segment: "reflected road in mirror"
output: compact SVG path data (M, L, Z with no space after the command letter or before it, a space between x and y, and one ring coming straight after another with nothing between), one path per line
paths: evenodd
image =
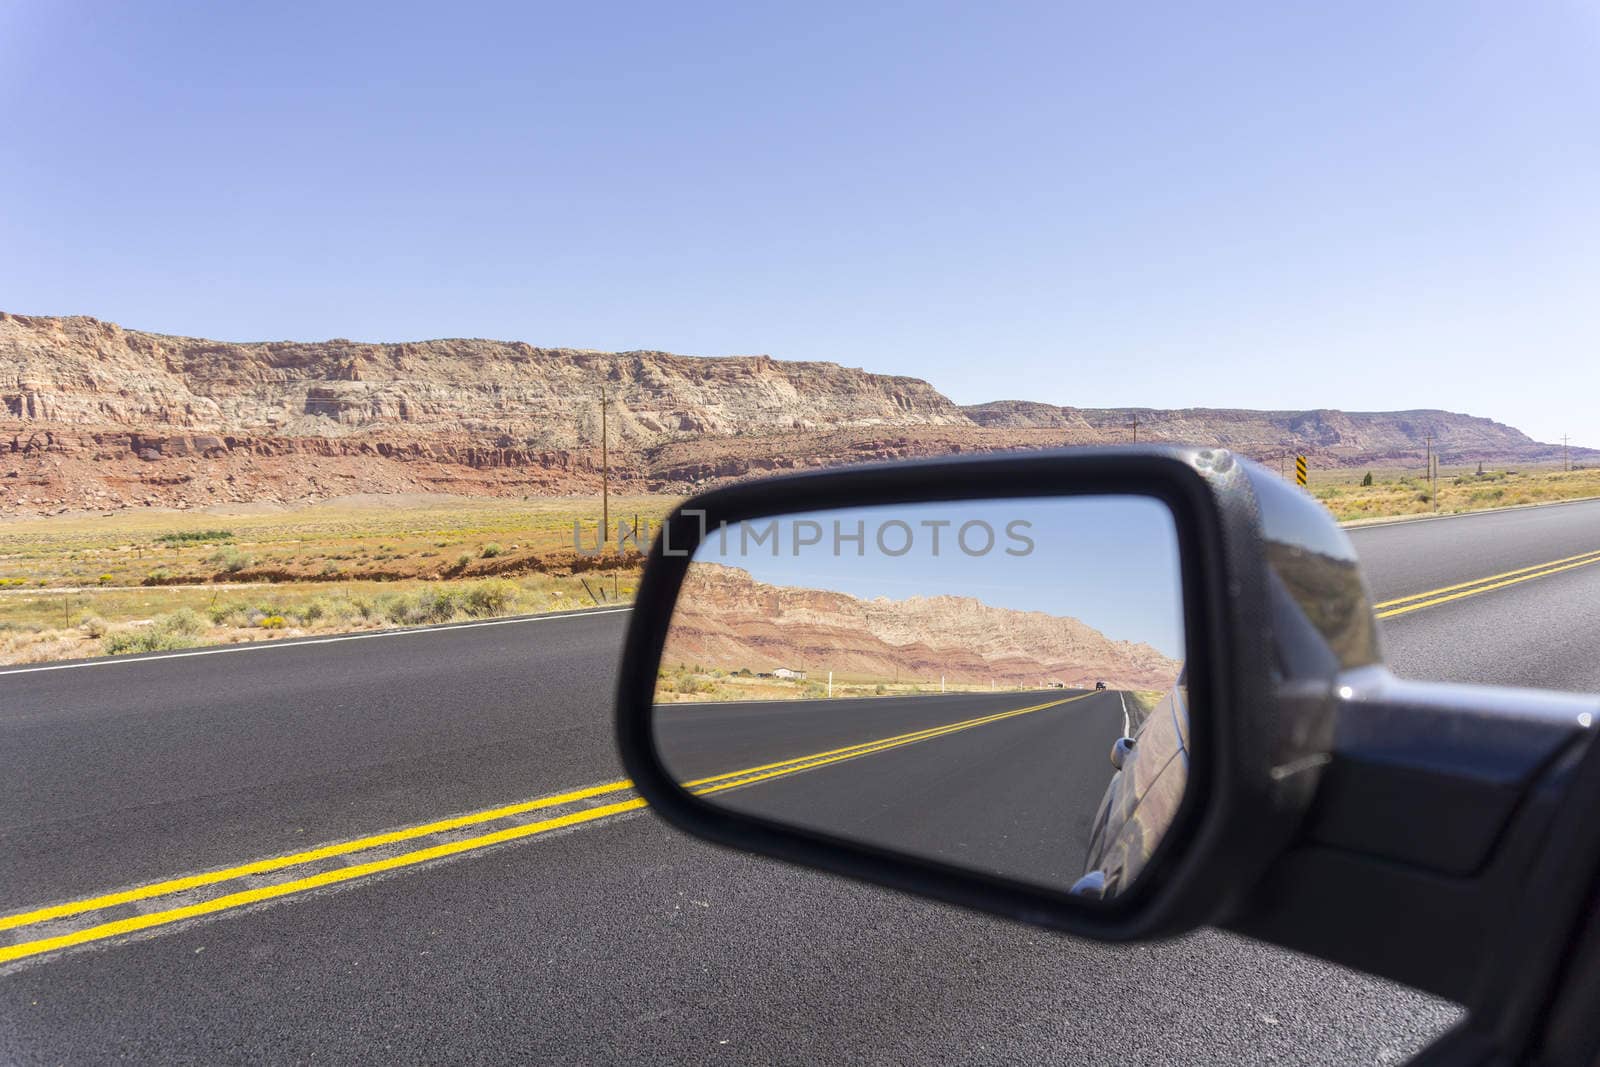
M658 749L673 776L712 803L797 828L1020 881L1104 896L1129 885L1166 826L1187 782L1187 708L1179 727L1172 696L1184 655L1178 552L1172 520L1163 504L1141 497L1082 497L841 510L710 530L689 567L662 655L654 721ZM1156 710L1163 730L1144 726Z

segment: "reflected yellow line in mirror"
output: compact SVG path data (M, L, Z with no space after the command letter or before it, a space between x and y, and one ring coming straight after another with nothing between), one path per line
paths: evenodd
M1006 719L1060 706L1095 695L1091 692L1075 696L926 729L766 765L683 783L683 787L699 795L705 795L874 753L923 741Z

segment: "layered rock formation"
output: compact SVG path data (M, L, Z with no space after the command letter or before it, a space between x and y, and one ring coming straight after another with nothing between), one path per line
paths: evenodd
M992 606L970 597L944 595L903 599L862 599L834 591L765 584L738 567L698 563L692 566L679 600L662 664L770 673L779 667L833 673L838 680L937 683L941 677L956 685L1040 686L1052 682L1085 689L1100 681L1118 689L1163 690L1173 685L1182 665L1147 644L1112 639L1076 618Z
M353 493L446 492L507 495L593 492L599 485L602 392L606 395L612 479L618 490L682 493L714 482L774 471L884 459L1126 441L1137 418L1139 440L1224 445L1265 460L1300 451L1325 464L1419 463L1426 433L1447 462L1541 462L1560 452L1490 420L1441 412L1356 413L1062 408L1016 400L960 408L924 381L816 362L785 362L762 356L695 358L656 352L607 353L484 340L446 340L385 344L348 341L231 343L139 332L87 317L30 317L0 313L0 508L8 515L155 504L188 508L233 501L300 501Z
M578 448L598 441L601 391L609 394L612 441L625 447L690 435L715 435L842 426L970 424L958 408L924 381L869 373L829 363L781 362L764 355L702 359L659 352L614 353L533 347L524 343L459 339L390 344L352 342L235 344L133 331L87 317L45 318L0 314L0 401L11 418L62 425L109 425L255 435L337 437L368 434L415 437L461 433L504 436L537 451Z

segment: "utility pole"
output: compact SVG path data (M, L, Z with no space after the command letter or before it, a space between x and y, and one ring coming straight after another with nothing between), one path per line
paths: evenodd
M1570 472L1571 468L1570 463L1569 446L1568 448L1569 437L1565 433L1562 437L1563 449L1563 453L1564 471Z
M1425 435L1425 477L1431 477L1433 465L1431 445L1432 435L1430 433Z
M607 408L608 398L606 388L602 385L601 394L602 500L601 549L609 537L609 513L608 492L609 472L608 453Z
M1131 423L1129 424L1132 432L1132 443L1137 443L1137 433L1139 422L1137 415L1134 415Z

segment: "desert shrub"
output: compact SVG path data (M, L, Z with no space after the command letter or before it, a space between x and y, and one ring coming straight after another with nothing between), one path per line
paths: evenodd
M209 562L225 573L237 573L249 567L253 561L252 557L229 545L215 553L209 558Z
M689 671L679 669L667 682L664 688L668 690L687 695L714 693L717 687L711 680L697 676Z
M95 615L87 615L79 622L79 629L88 636L95 639L100 639L104 637L110 628L104 619Z
M417 625L443 623L452 620L460 609L456 594L446 589L423 589L412 595L395 594L380 599L381 614L395 625Z
M458 556L455 562L456 569L463 569L471 563L473 557L470 553L462 552Z
M472 585L461 594L461 609L468 615L476 618L489 617L506 614L515 602L520 591L513 582L503 579L491 579Z
M1374 484L1372 472L1368 471L1364 476L1360 483L1362 487L1370 487Z
M197 643L197 636L205 627L205 620L196 612L186 607L159 617L147 626L105 634L102 645L105 652L112 655L175 650L191 647Z
M409 598L399 594L380 596L376 604L378 615L389 622L399 625L408 624L411 620L411 607Z
M172 575L170 569L163 567L157 567L150 572L144 580L145 584L161 584L171 579Z
M490 542L481 547L480 553L481 557L486 559L500 556L503 551L502 546L495 542Z
M109 573L102 573L97 580L99 584L104 585L109 583L113 580L113 576Z
M191 636L199 633L206 628L206 620L192 608L181 607L165 615L158 617L153 625L168 632Z
M237 628L245 628L255 625L255 619L247 608L237 603L230 603L223 605L212 605L207 611L207 615L215 625Z
M270 614L262 617L259 622L259 626L264 629L282 629L286 627L287 621L283 615L279 614Z
M213 625L240 625L236 620L242 618L245 611L244 607L237 602L227 602L221 603L213 602L205 609L205 613Z
M453 591L445 589L425 589L415 594L414 611L417 622L424 623L435 623L446 622L454 618L460 609L457 596Z
M330 612L329 602L320 597L311 599L303 604L297 612L300 619L307 624L311 624L327 616Z

